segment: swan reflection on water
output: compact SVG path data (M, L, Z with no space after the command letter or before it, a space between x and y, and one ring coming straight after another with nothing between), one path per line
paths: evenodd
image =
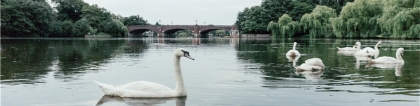
M292 56L286 55L286 57L288 60L288 62L293 62L293 67L296 67L296 63L298 59L299 61L300 55L298 56Z
M369 68L375 67L383 69L390 69L394 68L395 70L395 76L402 76L402 72L401 68L403 67L403 64L367 64L366 67Z
M105 95L97 102L96 106L104 106L107 104L116 103L114 102L120 103L124 103L128 105L129 106L152 106L166 103L167 101L171 101L175 100L176 103L175 106L185 106L186 101L187 97L161 98L134 98L122 97Z

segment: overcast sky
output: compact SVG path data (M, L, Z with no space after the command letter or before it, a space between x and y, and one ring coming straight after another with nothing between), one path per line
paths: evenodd
M133 15L139 15L149 22L149 23L154 24L160 20L161 20L161 24L171 24L171 22L175 25L194 25L196 22L201 25L205 22L206 24L221 25L232 25L235 23L238 12L243 10L245 7L249 7L253 6L260 5L262 0L83 0L90 5L95 4L106 9L112 13L120 15L126 17Z

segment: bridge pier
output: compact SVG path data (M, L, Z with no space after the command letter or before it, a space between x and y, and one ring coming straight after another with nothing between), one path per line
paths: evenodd
M239 36L239 30L231 30L230 33L230 37L233 38L238 38Z

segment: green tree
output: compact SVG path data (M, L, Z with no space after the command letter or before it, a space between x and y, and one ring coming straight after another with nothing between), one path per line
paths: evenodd
M113 19L111 17L111 13L106 10L106 9L98 7L99 6L95 4L93 5L86 5L82 8L81 12L82 11L81 17L82 17L87 20L90 24L90 25L93 29L97 29L101 27L102 26L99 26L101 22L109 19Z
M378 20L379 25L380 25L383 32L388 33L389 33L391 38L420 38L420 1L418 0L388 0L386 1L385 2L385 6L383 10L383 14Z
M74 22L82 18L82 9L84 6L88 6L89 5L82 0L50 0L57 5L55 8L57 10L58 14L58 20L64 21L65 20L72 20Z
M51 35L49 36L52 37L61 37L62 35L62 30L61 26L62 22L60 21L54 20L56 21L51 22L50 26L50 30L49 30Z
M124 26L122 22L121 22L117 19L109 19L107 20L102 22L101 24L102 28L99 29L101 29L100 32L108 33L109 34L113 36L114 37L123 37L128 34L128 29Z
M146 20L145 20L141 17L138 15L134 15L127 17L123 18L123 21L122 21L124 25L128 26L131 25L151 25L149 24L148 24Z
M355 0L354 2L350 2L348 3L343 7L339 17L331 19L334 34L338 37L360 38L360 37L364 38L373 37L379 34L380 32L380 28L377 22L377 20L381 17L383 5L382 0Z
M301 30L300 26L301 27L300 23L292 20L292 16L291 18L288 14L285 14L279 18L278 21L279 22L273 22L273 21L268 24L267 30L272 32L273 37L279 37L288 38L293 37L295 33Z
M69 20L66 20L62 22L61 25L61 33L62 35L60 36L67 37L71 37L73 33L73 22Z
M267 14L269 14L269 21L265 22L268 24L271 21L277 22L279 17L280 17L284 14L287 14L289 12L293 9L293 1L295 0L263 0L261 3L261 7L267 10Z
M1 24L2 35L4 35L14 37L19 37L42 36L48 36L49 34L50 22L52 21L53 17L52 13L52 9L48 3L44 1L21 0L2 0L1 5Z
M92 29L89 25L88 21L86 20L80 19L82 20L78 20L73 26L73 27L72 31L74 36L77 37L83 37L90 32L91 32L91 28Z
M304 14L309 13L314 9L315 5L316 4L311 4L311 2L302 2L296 1L291 4L292 6L293 4L293 8L289 10L290 12L288 13L293 19L297 21L301 19L301 18Z
M267 30L267 25L269 21L268 17L269 17L268 11L265 9L259 6L254 6L250 8L244 8L246 9L242 12L240 12L237 18L238 19L235 24L238 26L239 30L241 30L242 33L267 33L266 28Z
M303 28L304 31L309 30L309 34L311 38L320 37L330 37L331 34L332 36L332 26L330 21L330 18L336 18L337 16L334 9L330 8L326 6L317 6L310 14L306 14L302 16L300 23L302 24Z

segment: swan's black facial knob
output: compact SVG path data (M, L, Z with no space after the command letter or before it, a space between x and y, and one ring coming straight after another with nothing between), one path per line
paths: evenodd
M184 57L186 57L190 59L195 60L195 59L190 56L188 51L180 50L184 53Z

